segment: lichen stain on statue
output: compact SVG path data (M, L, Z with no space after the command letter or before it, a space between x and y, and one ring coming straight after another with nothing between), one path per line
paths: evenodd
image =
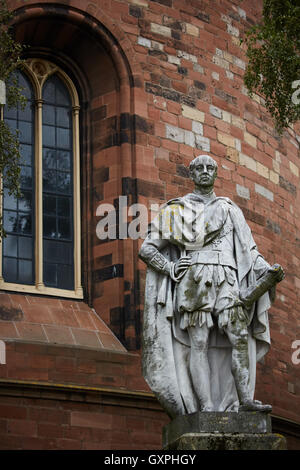
M214 192L214 183L217 176L217 164L209 155L199 155L190 164L190 174L195 186L194 192L167 202L151 224L139 254L148 267L146 279L143 336L143 373L147 382L170 417L201 411L270 411L271 407L254 399L256 364L267 353L270 343L268 311L275 296L275 285L285 277L280 265L271 266L259 252L241 210L228 197L217 197Z

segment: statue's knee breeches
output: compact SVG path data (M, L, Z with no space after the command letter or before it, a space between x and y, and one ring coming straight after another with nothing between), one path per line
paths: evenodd
M196 265L190 267L176 287L176 302L179 313L185 317L181 325L182 329L197 323L201 324L207 323L208 327L212 327L213 323L211 315L218 316L224 311L241 304L239 297L239 288L237 278L236 270L228 266L214 265ZM200 274L197 278L197 270L200 269Z
M220 330L223 330L238 336L238 337L247 336L248 334L248 330L249 318L246 312L241 305L239 305L226 309L218 315L218 326Z

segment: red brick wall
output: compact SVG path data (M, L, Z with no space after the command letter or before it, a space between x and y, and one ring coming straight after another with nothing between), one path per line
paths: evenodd
M138 355L117 352L93 350L86 348L37 344L26 344L18 342L9 342L7 346L7 365L0 365L0 449L161 449L161 427L169 421L165 414L146 388L143 380L137 373L140 367ZM128 392L135 389L135 393Z
M299 153L294 131L290 130L280 139L274 131L273 124L263 105L263 99L256 95L250 100L242 83L246 60L240 39L248 27L258 20L262 2L206 0L99 0L92 3L70 0L66 7L62 1L51 1L51 15L46 1L37 2L16 0L8 3L16 10L16 38L32 45L32 51L47 50L49 60L55 60L69 72L81 91L83 264L85 299L129 350L139 350L142 318L145 266L137 259L138 243L131 240L100 242L95 235L95 228L99 219L94 215L98 204L103 202L117 204L119 195L128 195L129 202L160 203L172 197L186 193L192 187L185 169L192 158L201 153L210 153L219 163L219 177L216 184L216 194L230 197L242 208L260 250L270 263L280 262L286 270L286 278L278 287L277 299L270 312L272 347L263 364L258 366L257 383L257 398L272 403L275 414L299 423L299 367L291 362L292 342L299 338L299 270L300 248L298 233L299 225ZM12 332L12 326L7 319L1 326ZM141 382L140 369L136 367L137 382ZM135 383L125 385L135 390ZM40 316L48 316L45 309ZM51 36L55 24L55 37Z
M57 400L21 398L16 405L16 397L0 397L0 403L1 416L0 421L0 434L1 438L0 449L11 450L23 449L40 450L122 450L161 450L161 428L166 422L161 411L157 412L145 409L141 410L137 408L94 404L79 403L74 400L63 401Z

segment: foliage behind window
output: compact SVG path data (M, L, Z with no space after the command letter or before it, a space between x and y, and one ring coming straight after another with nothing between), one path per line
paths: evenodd
M22 90L18 85L16 77L14 77L14 71L22 65L21 54L23 47L14 40L9 24L14 14L8 11L5 0L0 0L0 80L4 81L6 85L6 101L8 108L19 106L24 107L26 103L26 99L22 94ZM20 197L19 179L20 171L19 163L20 157L20 148L19 144L18 131L12 131L4 121L0 121L0 172L10 193L17 197ZM0 237L4 234L3 230L2 219L0 221Z

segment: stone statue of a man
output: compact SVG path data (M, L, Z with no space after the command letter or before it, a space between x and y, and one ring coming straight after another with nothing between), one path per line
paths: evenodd
M143 373L150 387L171 417L198 411L222 411L255 410L268 411L272 408L254 399L256 361L261 359L267 351L270 343L268 319L268 310L274 297L276 283L283 279L284 273L279 265L270 266L258 251L242 212L229 198L215 196L214 185L217 174L217 164L210 156L202 155L195 158L190 164L190 174L195 186L194 192L168 202L151 225L140 251L140 257L148 266L146 281L143 337Z

